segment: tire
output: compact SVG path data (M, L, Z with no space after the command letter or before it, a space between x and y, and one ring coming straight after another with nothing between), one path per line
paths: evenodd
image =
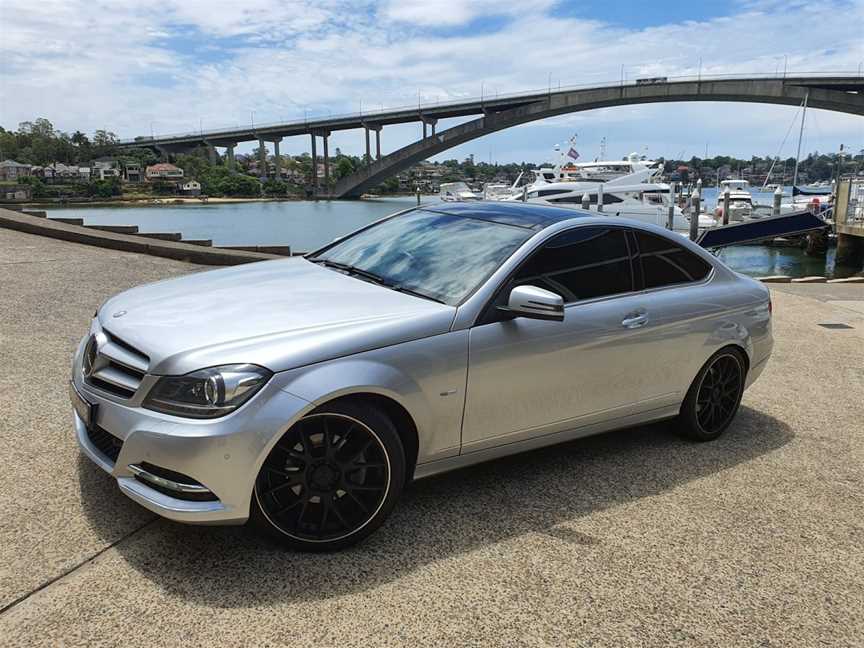
M732 347L726 347L711 356L699 372L690 387L682 404L678 420L678 429L683 436L698 441L708 441L716 439L728 428L738 411L743 393L746 375L746 363L742 352Z
M307 415L288 430L271 451L261 468L254 487L250 517L252 524L290 549L317 552L338 550L358 543L380 527L394 507L404 485L406 470L406 459L400 437L391 420L379 409L350 400L339 400L322 406Z

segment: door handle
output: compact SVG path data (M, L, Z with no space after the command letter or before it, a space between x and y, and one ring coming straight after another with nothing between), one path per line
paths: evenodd
M646 313L633 313L624 318L621 323L625 328L632 329L638 328L644 326L648 321L648 317Z

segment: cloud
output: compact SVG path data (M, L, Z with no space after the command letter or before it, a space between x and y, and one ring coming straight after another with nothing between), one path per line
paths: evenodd
M381 9L380 14L384 19L404 23L434 27L464 25L482 16L517 16L523 19L531 17L536 12L543 11L555 4L550 0L525 0L521 2L503 2L499 0L464 0L456 3L451 0L387 0Z
M106 128L124 136L193 130L375 109L432 102L542 88L655 76L783 71L854 70L864 59L864 2L811 2L780 7L772 0L755 0L730 6L735 15L698 22L681 22L652 27L626 27L594 19L566 17L548 0L505 3L482 0L454 3L407 0L388 2L249 0L242 1L165 0L159 4L6 0L0 34L0 126L15 128L18 122L44 116L66 131ZM725 143L731 153L767 153L759 148L776 136L769 127L782 122L784 133L794 108L668 104L630 107L574 115L500 133L443 155L447 157L490 147L529 159L542 156L569 130L638 136L676 149L696 139ZM826 149L833 139L864 147L864 120L821 112L817 123ZM410 142L418 126L387 127L382 135L386 152ZM362 136L354 132L334 135L334 144L356 154L361 150ZM283 147L287 150L308 146L308 138L298 138Z

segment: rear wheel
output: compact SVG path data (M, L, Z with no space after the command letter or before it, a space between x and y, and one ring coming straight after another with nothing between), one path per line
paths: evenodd
M380 526L392 509L401 491L405 477L405 458L399 435L389 418L376 409L349 400L325 405L307 415L286 432L267 457L256 480L253 496L252 521L291 548L308 551L325 551L339 549L359 542Z
M682 405L679 420L679 429L685 436L700 441L708 441L719 437L729 426L737 413L743 393L746 372L744 358L741 352L732 348L725 348L714 354L706 363L697 375L688 392Z

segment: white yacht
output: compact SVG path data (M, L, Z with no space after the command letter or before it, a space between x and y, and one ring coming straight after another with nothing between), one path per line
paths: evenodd
M602 192L603 214L628 218L658 225L663 227L667 225L670 204L672 200L671 189L668 184L639 181L629 183L621 178L607 182L559 182L534 185L523 194L511 196L508 200L540 203L573 208L583 208L583 195L587 197L589 211L598 211L597 206ZM689 232L689 217L684 215L676 204L673 208L673 230L683 233ZM716 226L716 221L709 216L699 215L699 230Z
M589 162L576 162L560 151L560 147L556 145L555 150L558 155L558 161L552 166L545 166L533 171L535 176L534 183L551 182L606 182L642 171L649 171L646 177L652 177L662 172L662 162L651 160L634 152L622 160L596 160Z
M735 179L725 179L720 184L715 211L715 216L722 221L725 198L724 195L728 188L730 194L729 215L729 222L741 222L749 219L754 216L753 202L749 182L745 180Z
M439 196L442 201L451 202L478 201L482 199L482 195L480 195L471 190L465 182L454 182L450 183L441 183L439 190Z

